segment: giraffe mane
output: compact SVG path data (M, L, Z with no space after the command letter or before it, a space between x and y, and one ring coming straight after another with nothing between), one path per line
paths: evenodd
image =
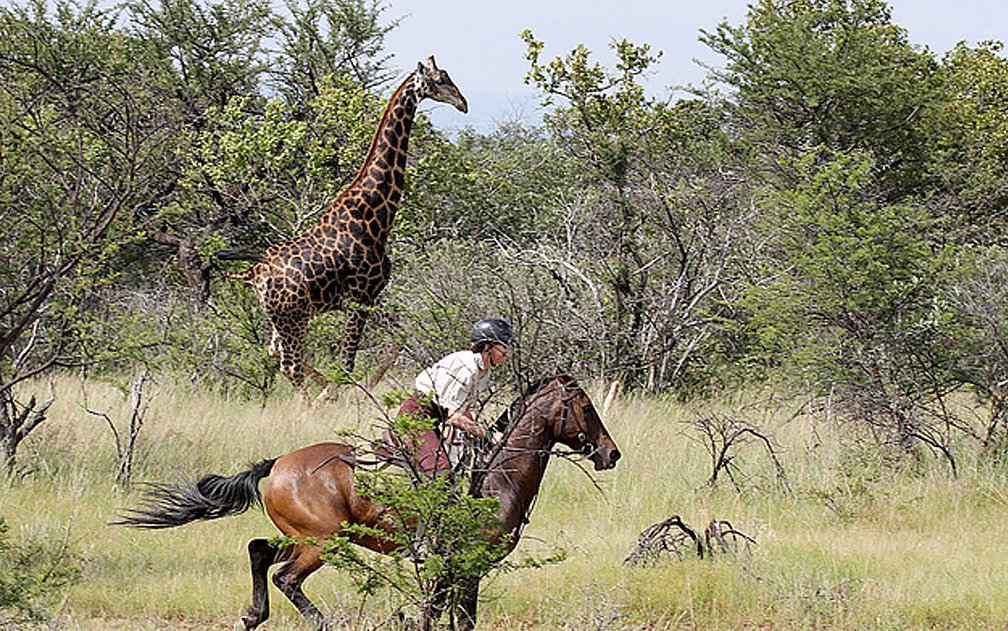
M387 103L372 139L368 151L362 161L359 170L357 174L345 190L349 190L360 184L361 181L366 177L373 158L376 153L382 130L386 129L386 126L392 116L393 104L398 101L402 94L412 83L415 74L415 71L408 76L392 95Z

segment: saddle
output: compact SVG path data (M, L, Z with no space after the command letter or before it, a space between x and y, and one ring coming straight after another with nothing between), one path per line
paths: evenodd
M412 441L396 435L389 430L385 430L380 441L375 441L372 445L373 453L380 462L394 465L409 470L419 471L428 476L432 477L445 471L450 471L452 467L446 448L441 439L439 433L433 430L426 430L422 432Z

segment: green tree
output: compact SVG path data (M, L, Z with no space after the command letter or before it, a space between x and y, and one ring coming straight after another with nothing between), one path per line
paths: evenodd
M281 52L270 72L275 88L291 103L303 103L321 95L324 79L331 76L346 76L367 91L383 87L392 79L393 74L386 65L390 57L383 52L384 36L398 25L398 19L381 25L381 17L386 9L380 0L309 0L303 4L297 0L284 0L290 17L277 17Z
M906 30L891 22L891 10L883 0L762 0L750 6L745 23L735 27L723 22L712 32L701 30L701 41L725 58L724 69L711 68L711 77L732 87L733 128L753 145L753 156L763 163L764 173L772 178L781 163L822 146L834 152L866 152L872 156L872 173L880 189L892 201L917 190L921 183L928 146L920 132L921 122L937 96L936 64L929 52L916 50L908 41Z
M1004 380L1007 322L1005 308L1005 267L1004 238L1008 208L1008 65L1000 42L985 42L974 48L961 43L943 58L938 75L944 90L939 106L931 110L925 130L930 148L929 170L934 186L920 200L933 216L943 218L945 238L957 245L956 262L940 288L941 296L954 311L959 327L953 343L957 351L957 376L988 404L989 416L983 428L975 432L989 454L1003 459L1007 444L1003 417L1008 410Z
M114 15L88 5L60 4L52 14L41 1L14 8L0 7L0 114L4 118L0 133L0 202L5 220L0 251L0 371L0 433L9 472L18 443L43 420L47 404L37 405L35 396L21 398L16 391L24 381L54 368L85 365L131 345L127 338L100 339L92 335L101 324L90 317L93 307L101 302L98 290L115 279L108 262L137 237L133 220L158 199L173 180L163 161L175 148L178 117L159 85L151 79L152 69L135 63L145 55L140 42L113 31Z
M486 534L499 527L497 498L477 498L468 494L468 479L444 475L416 480L386 472L358 477L361 496L385 506L386 527L370 527L359 524L351 524L324 544L326 562L350 573L359 592L370 596L380 589L391 588L401 597L407 608L420 614L420 630L432 630L444 611L449 612L454 626L464 594L462 588L468 580L482 578L498 566L508 550L508 537L488 541ZM391 540L395 551L389 556L372 554L350 542L350 537L368 539Z
M504 123L486 135L470 129L463 130L452 140L425 125L419 129L422 152L411 166L403 208L397 218L396 232L399 247L422 250L435 241L446 239L476 243L494 241L525 247L540 240L555 218L553 214L563 198L575 194L578 184L569 177L572 171L571 156L550 140L544 130L519 123Z
M207 2L127 3L128 30L146 45L150 57L170 69L162 81L172 88L169 97L186 121L178 136L185 144L173 155L169 172L179 184L143 212L143 224L157 261L172 260L197 305L209 298L211 267L206 254L220 247L220 239L244 236L234 244L257 247L289 237L291 226L320 211L324 200L355 171L348 163L361 152L355 129L371 120L372 112L360 109L369 89L382 85L389 76L381 51L384 35L393 27L380 25L381 4L356 0L315 0L288 3L289 16L274 13L263 0ZM215 150L214 143L221 142L238 155L227 156ZM298 164L296 149L311 150L304 164ZM263 43L268 39L279 41L279 49L271 52ZM290 206L298 206L296 218L289 215ZM333 97L341 89L347 97ZM228 167L240 170L224 175Z
M999 42L986 42L973 49L961 43L943 58L938 75L943 87L943 97L938 105L930 110L925 129L930 158L928 162L933 188L924 198L934 215L949 217L957 241L986 244L1003 242L1008 214L1008 61L1003 54L1003 45Z
M947 253L931 238L939 223L920 206L887 204L870 192L872 161L866 155L820 154L798 159L792 168L802 179L791 189L770 194L764 202L761 232L769 240L764 267L753 270L752 279L763 279L751 286L744 303L751 313L750 323L767 355L760 364L788 361L788 373L812 386L820 395L832 394L849 417L867 423L882 443L894 446L897 452L912 453L919 441L935 448L956 465L948 446L957 421L940 403L962 384L956 377L955 316L938 294L950 262Z
M162 78L174 88L174 99L191 123L197 123L209 106L223 107L235 95L255 94L259 91L261 75L267 68L263 41L272 34L273 15L267 0L203 0L195 2L187 0L136 0L125 3L126 31L147 47L148 56L168 64L173 71Z
M585 311L595 314L589 327L583 327L574 347L589 348L601 359L602 371L656 391L674 387L683 392L710 382L701 357L715 345L717 326L726 314L718 295L728 279L732 237L738 228L745 186L732 167L734 157L719 106L697 100L684 100L672 105L646 97L640 80L659 58L647 47L623 41L612 44L618 60L613 71L593 62L584 46L545 64L539 61L545 44L524 33L531 66L527 80L537 86L548 99L562 98L567 104L556 108L547 118L547 128L558 154L568 154L568 182L576 185L571 193L558 197L551 224L536 246L523 252L521 260L547 268L580 314L571 323L586 319Z

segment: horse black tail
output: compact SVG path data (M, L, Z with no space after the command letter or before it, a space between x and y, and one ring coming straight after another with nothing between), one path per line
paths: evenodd
M261 505L262 501L258 486L258 482L269 475L275 459L255 463L249 469L233 476L207 475L195 482L188 481L180 484L148 483L139 508L127 509L111 524L139 528L154 529L174 527L200 520L211 520L243 513L254 505Z

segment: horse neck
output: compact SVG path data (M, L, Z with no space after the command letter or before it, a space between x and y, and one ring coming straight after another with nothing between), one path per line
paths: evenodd
M507 443L490 464L487 475L482 485L483 494L497 496L500 502L499 516L502 520L505 531L513 532L523 521L539 490L549 459L549 454L556 442L548 423L537 424L535 410L527 409L510 433Z

